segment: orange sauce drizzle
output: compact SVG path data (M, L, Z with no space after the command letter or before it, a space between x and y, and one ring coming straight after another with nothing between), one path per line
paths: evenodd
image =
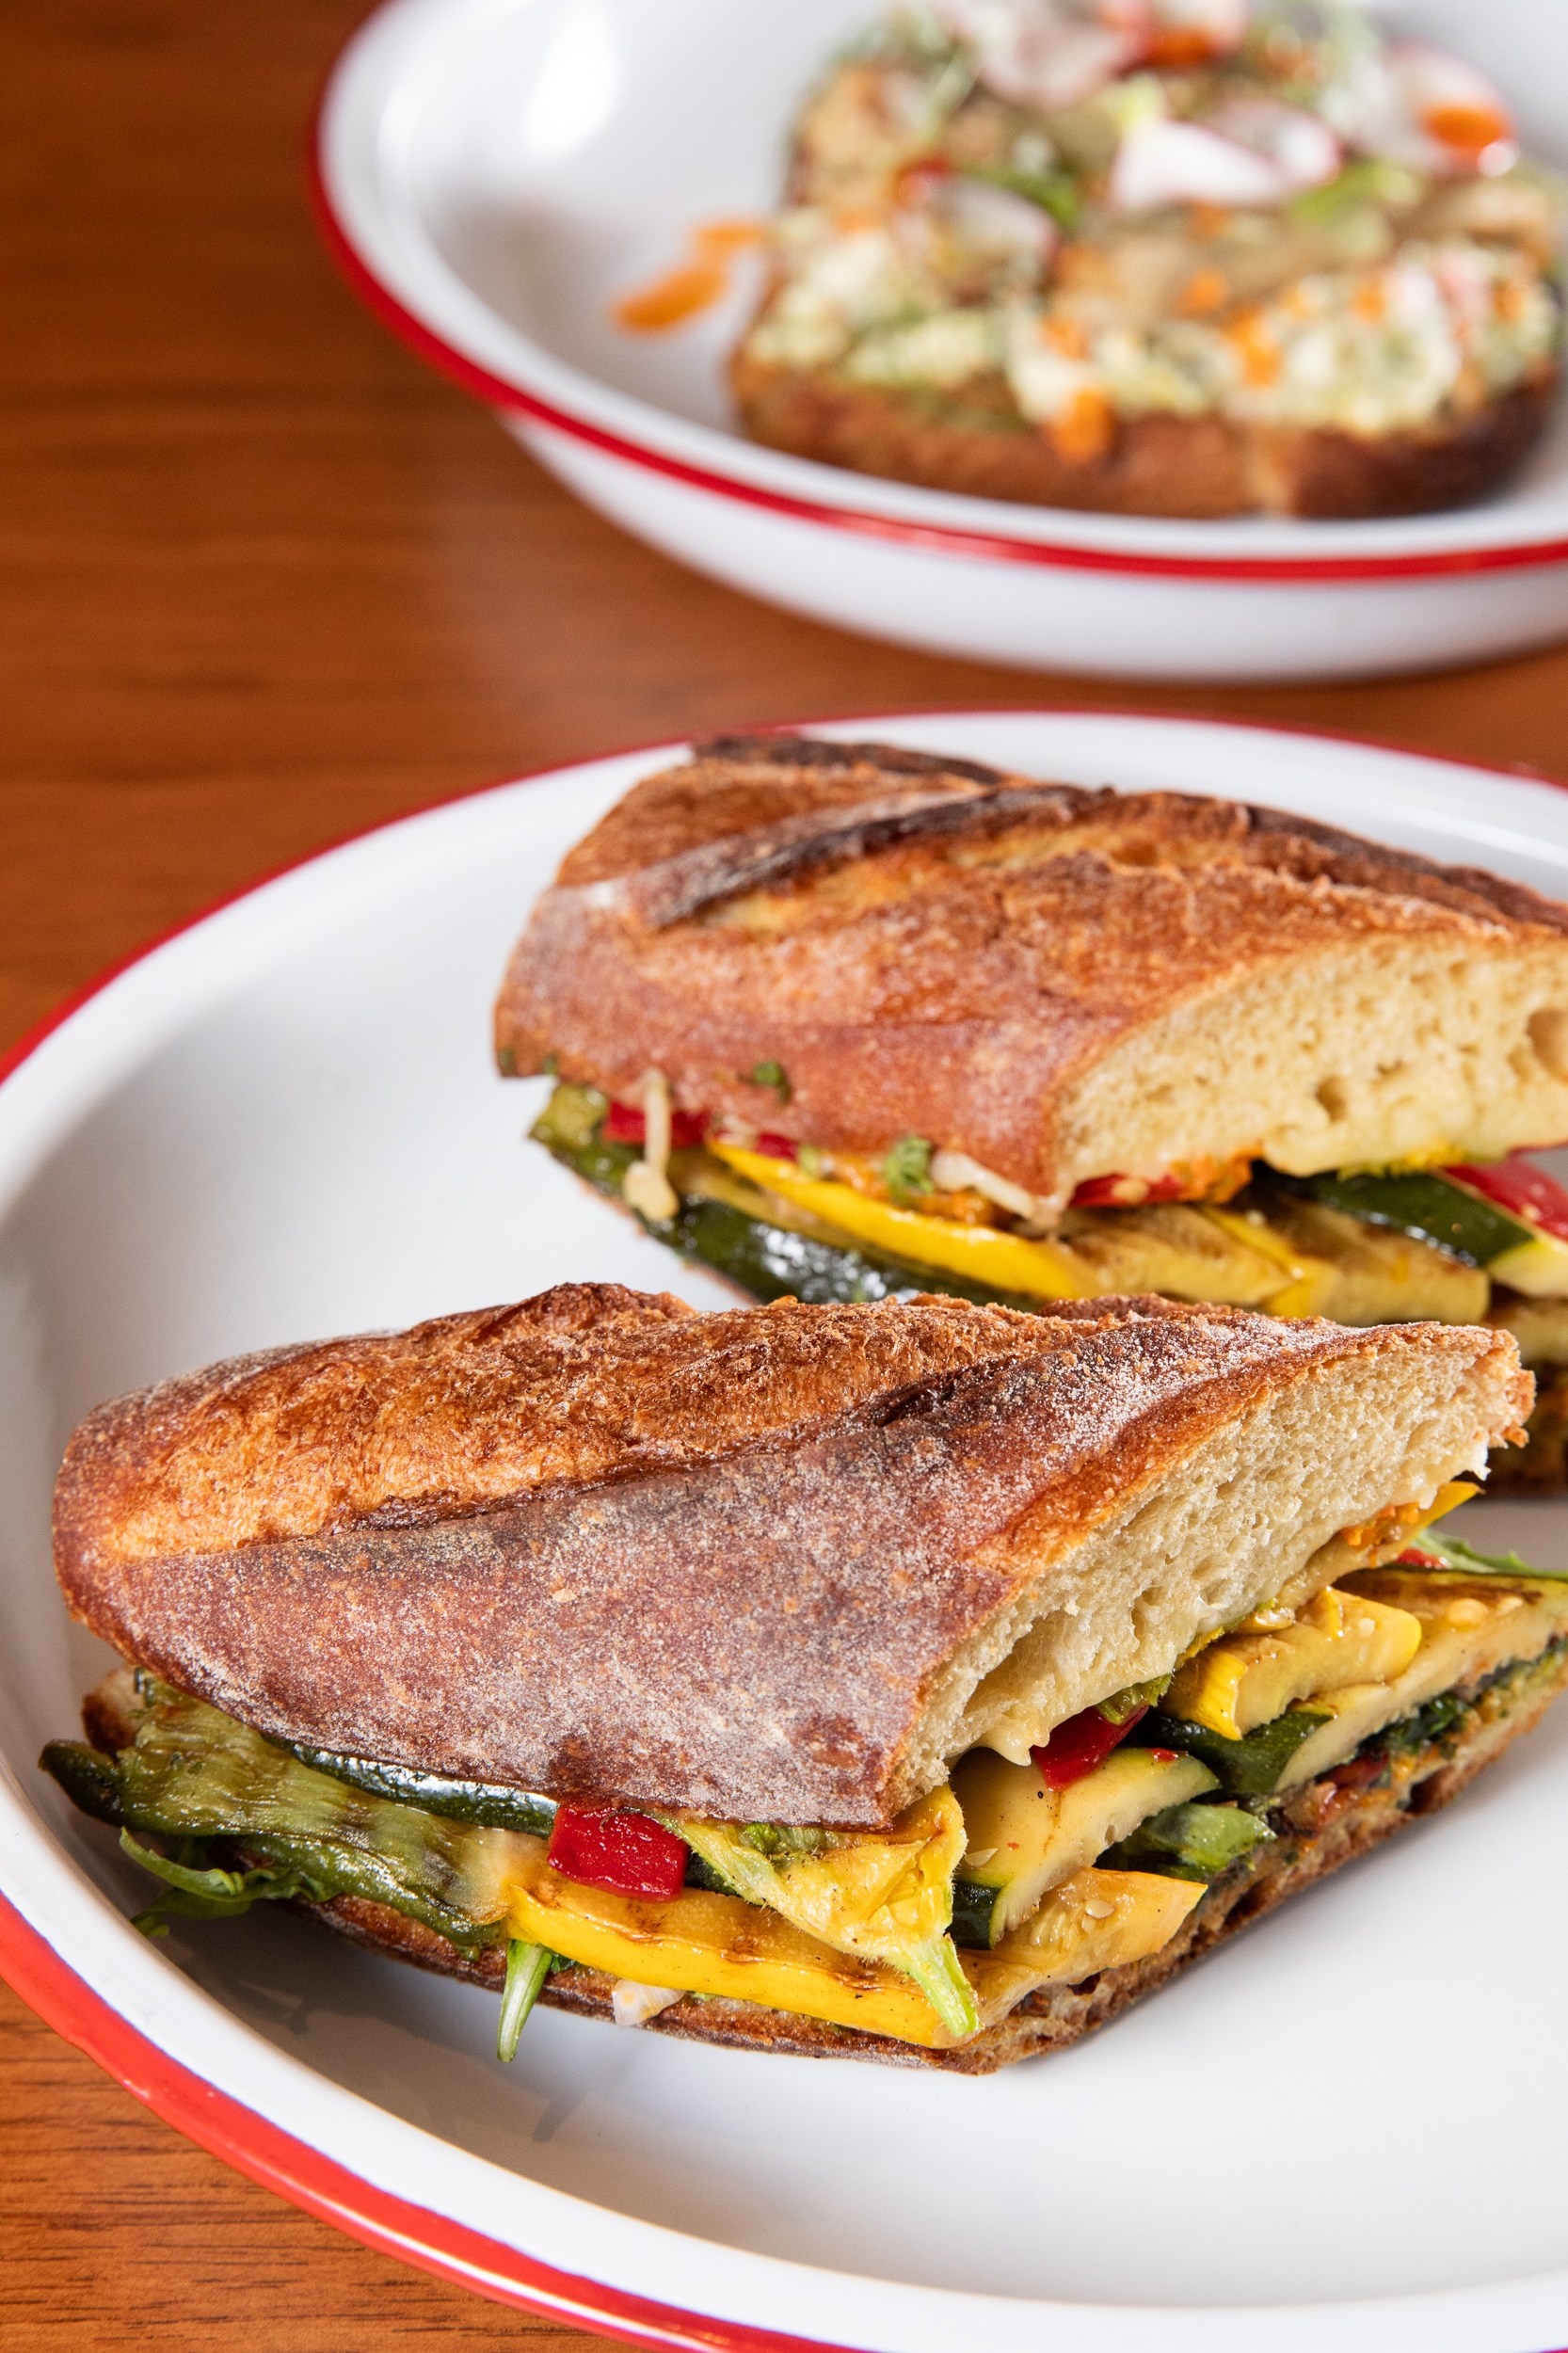
M612 307L616 325L632 333L662 333L682 324L722 299L729 288L733 264L738 254L760 242L765 233L764 224L756 220L729 219L699 225L690 232L686 259L652 281L619 297Z

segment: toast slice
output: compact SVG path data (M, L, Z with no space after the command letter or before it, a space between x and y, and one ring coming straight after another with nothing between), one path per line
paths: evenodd
M1552 271L1562 222L1556 183L1518 154L1503 97L1462 61L1396 44L1346 11L1334 27L1297 17L1285 40L1243 8L1197 27L1190 10L1083 13L1015 0L949 0L917 17L894 15L836 58L808 95L794 128L766 295L731 360L730 383L743 425L755 439L816 461L968 495L1119 513L1215 519L1258 511L1311 519L1395 516L1482 498L1505 481L1542 435L1558 390L1561 319Z

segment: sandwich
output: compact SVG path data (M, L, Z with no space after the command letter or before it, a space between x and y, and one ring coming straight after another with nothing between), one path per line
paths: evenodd
M1511 473L1544 428L1558 379L1561 312L1555 274L1563 212L1560 184L1520 152L1506 99L1467 62L1424 42L1387 37L1359 9L1287 0L935 0L895 10L829 63L795 123L764 296L730 362L734 399L752 437L808 458L963 493L1085 509L1212 518L1260 510L1303 517L1378 516L1434 509L1486 494Z
M1143 1291L1361 1325L1424 1318L1508 1328L1542 1382L1528 1449L1496 1481L1539 1489L1561 1485L1568 1422L1568 1195L1522 1150L1568 1137L1568 908L1481 871L1441 866L1280 811L1189 794L1081 790L890 746L766 736L714 740L683 764L638 782L568 856L515 948L495 1013L502 1072L556 1077L535 1137L668 1244L755 1295L856 1300L929 1290L1044 1310L1071 1298Z
M43 1767L163 1887L142 1925L280 1901L361 1945L500 1992L503 2057L536 2002L723 2044L983 2072L1075 2041L1287 1895L1446 1801L1538 1715L1568 1673L1568 1583L1471 1552L1434 1526L1527 1413L1530 1387L1511 1337L1482 1325L1351 1328L1148 1299L1088 1302L1046 1318L949 1299L696 1312L671 1297L571 1283L516 1305L228 1362L99 1407L72 1438L57 1486L55 1553L67 1604L121 1659L85 1705L86 1738L47 1748Z

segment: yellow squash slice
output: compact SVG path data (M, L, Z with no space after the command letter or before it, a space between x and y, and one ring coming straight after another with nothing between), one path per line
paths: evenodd
M944 2024L922 1993L906 1977L880 1964L840 1954L775 1913L735 1897L689 1888L667 1899L638 1899L569 1881L549 1866L545 1842L517 1835L507 1913L511 1935L620 1978L692 1993L744 2000L933 2048L952 2047L966 2037Z
M1049 1896L1037 1913L989 1952L965 1952L964 1964L979 1996L983 2025L990 2026L1038 1988L1078 1983L1090 1975L1140 1961L1164 1947L1208 1892L1204 1884L1163 1875L1087 1868L1077 1871Z
M821 1846L791 1850L788 1833L772 1832L773 1851L762 1850L746 1826L670 1813L661 1817L751 1903L767 1906L838 1952L883 1963L914 1980L953 2034L971 2032L979 2021L947 1929L952 1916L952 1879L965 1848L965 1821L951 1787L941 1787L914 1803L885 1832L819 1833Z
M1200 1723L1227 1738L1238 1739L1298 1704L1361 1683L1393 1681L1410 1664L1421 1643L1421 1624L1409 1610L1331 1586L1315 1594L1290 1624L1276 1630L1238 1632L1214 1641L1180 1669L1160 1704L1167 1713Z

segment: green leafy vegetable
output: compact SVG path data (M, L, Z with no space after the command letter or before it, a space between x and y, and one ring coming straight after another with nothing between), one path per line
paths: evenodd
M1481 1553L1456 1537L1429 1527L1413 1539L1409 1550L1432 1556L1442 1568L1468 1576L1546 1581L1568 1581L1568 1568L1544 1568L1533 1566L1512 1552L1494 1556ZM1388 1565L1398 1570L1399 1561Z
M124 1853L167 1884L164 1894L134 1918L133 1925L150 1937L168 1933L168 1917L217 1918L243 1915L256 1900L288 1900L302 1896L320 1902L331 1891L319 1880L295 1865L242 1870L194 1866L146 1849L122 1829L119 1841ZM190 1842L195 1848L205 1842Z
M778 1825L758 1822L745 1825L741 1833L746 1844L771 1860L786 1859L823 1852L831 1843L829 1834L823 1830L805 1826Z
M566 1155L584 1152L597 1144L600 1126L609 1108L608 1098L596 1089L568 1083L557 1084L531 1130L533 1138ZM624 1151L633 1158L640 1157L639 1146L603 1147L612 1151Z
M1102 1868L1142 1870L1208 1882L1276 1835L1266 1822L1254 1814L1232 1805L1190 1801L1168 1808L1145 1820L1128 1837L1098 1857Z
M1061 169L1028 170L1001 163L966 166L963 176L977 179L1018 195L1048 214L1064 230L1072 231L1081 216L1084 199L1072 174Z
M785 1069L777 1060L764 1060L758 1063L748 1074L749 1083L773 1090L781 1105L787 1105L792 1099L792 1090Z
M1405 166L1384 158L1368 157L1352 161L1329 182L1295 197L1288 207L1295 218L1310 226L1332 227L1355 206L1368 203L1397 207L1410 206L1419 201L1428 185L1421 175Z
M1097 1712L1110 1723L1119 1726L1141 1709L1151 1707L1162 1697L1175 1676L1168 1673L1127 1688L1097 1704Z
M553 1956L548 1947L516 1939L508 1940L506 1954L506 1972L498 2028L497 2057L508 2063L515 2057L520 2035L552 1967Z
M905 1135L898 1140L882 1161L882 1175L895 1201L907 1202L920 1197L930 1190L930 1166L935 1147L928 1140L915 1135Z

